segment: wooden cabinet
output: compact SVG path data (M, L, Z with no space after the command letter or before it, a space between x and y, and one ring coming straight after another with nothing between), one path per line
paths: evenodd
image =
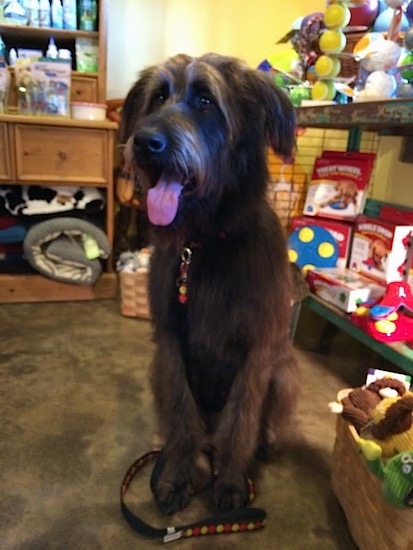
M113 242L114 193L113 188L113 154L117 125L109 121L82 121L60 117L33 117L7 114L0 116L0 179L2 185L48 185L52 186L69 185L97 187L104 192L106 205L103 222L109 242ZM55 301L115 297L117 280L108 259L105 271L94 285L75 285L57 282L37 274L30 275L6 274L0 275L0 302Z
M0 182L7 182L11 180L13 174L12 169L12 159L10 151L10 142L8 138L8 126L4 123L0 123Z
M17 123L13 124L13 136L16 168L15 177L16 182L35 184L50 184L55 185L57 179L61 184L102 186L106 187L108 180L109 165L111 160L109 156L110 150L109 138L107 130L99 128L92 128L72 127L65 125L52 127L52 140L51 138L51 126L38 124Z
M98 24L97 31L90 32L86 31L49 28L40 28L3 24L0 20L0 33L8 49L13 48L27 48L38 49L45 52L50 39L53 35L58 48L70 49L73 61L72 70L71 100L75 101L98 102L104 103L106 99L106 62L107 22L108 0L98 0ZM76 42L79 38L91 40L97 45L98 59L98 71L94 73L78 72L76 64ZM14 110L17 105L17 96L14 81L14 70L10 68L12 80L9 101L9 109Z
M8 113L0 116L0 185L31 185L96 187L104 192L106 205L102 220L109 242L113 243L113 165L114 143L117 127L113 122L81 121L60 117L21 116L17 114L17 98L13 68L10 68L11 82ZM106 52L108 0L98 0L98 21L97 30L92 32L85 31L10 25L0 22L0 34L8 48L28 48L46 51L50 38L54 37L57 47L71 50L72 60L71 101L106 103ZM0 274L0 302L10 302L78 300L115 297L117 280L111 266L112 259L106 261L105 270L94 285L77 285L59 282L37 274ZM96 72L81 72L77 70L76 43L86 39L96 45L98 56L98 67Z

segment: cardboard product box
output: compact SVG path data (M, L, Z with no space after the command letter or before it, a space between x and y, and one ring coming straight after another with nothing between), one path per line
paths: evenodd
M311 180L308 187L303 211L303 215L318 216L348 221L352 221L363 211L375 159L370 155L363 157L361 153L357 156L340 154L336 156L332 154L316 159Z
M294 248L294 258L289 258L295 263L302 267L310 264L316 267L322 267L322 264L318 262L319 258L318 249L320 244L314 240L308 241L305 234L303 239L300 238L301 230L308 228L317 231L316 228L321 228L327 231L335 244L338 253L334 262L329 266L343 268L347 267L350 251L353 226L349 223L325 218L305 216L296 216L291 221L291 231L289 241L289 250L292 245Z
M42 58L36 61L25 60L29 63L15 64L15 71L16 83L18 91L18 110L19 114L37 115L47 115L70 116L70 108L71 70L71 62L68 60Z
M306 277L311 292L326 301L334 305L345 312L352 312L356 310L359 304L371 300L377 300L385 293L385 286L379 284L375 281L348 269L332 268L326 269L314 269L307 272Z
M360 216L356 219L349 264L349 268L383 283L387 283L406 279L413 287L413 272L411 264L411 238L413 234L413 224L405 226L403 217L399 216L399 221L375 218L366 216Z

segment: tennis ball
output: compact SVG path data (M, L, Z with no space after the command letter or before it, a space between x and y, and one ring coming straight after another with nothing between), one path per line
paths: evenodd
M319 46L321 51L326 54L337 54L343 51L346 45L346 37L344 33L340 30L325 30L322 34L319 40Z
M339 74L341 69L341 65L340 61L337 57L333 56L321 55L317 60L315 64L315 70L317 75L320 79L331 78L335 78Z
M315 82L312 88L312 100L333 100L335 96L336 92L335 87L333 81L329 80L322 80Z
M329 5L326 10L324 16L323 20L326 27L330 29L337 29L342 28L347 26L350 20L351 14L350 9L345 5L341 3L335 3Z

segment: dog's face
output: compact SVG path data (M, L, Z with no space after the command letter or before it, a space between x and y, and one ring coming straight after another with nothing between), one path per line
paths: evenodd
M270 145L280 154L286 157L292 156L295 140L294 129L295 121L293 108L284 93L277 88L266 74L250 69L237 59L210 54L198 58L178 54L163 64L145 69L126 98L122 113L121 138L126 144L125 159L143 174L144 185L148 191L147 201L149 220L156 226L178 227L199 216L199 211L209 216L214 215L224 200L229 204L232 197L241 194L247 202L264 195L267 178L266 146Z
M385 243L379 239L372 240L370 247L370 255L374 264L377 269L384 270L388 254Z

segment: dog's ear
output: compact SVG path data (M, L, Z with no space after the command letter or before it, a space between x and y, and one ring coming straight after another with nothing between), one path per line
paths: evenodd
M265 127L267 134L268 143L276 153L288 160L292 159L294 155L296 142L295 134L296 124L296 120L294 108L286 94L276 85L268 74L256 70L256 82L258 86L258 90L257 101L260 101L265 111Z
M132 135L136 122L137 122L142 105L144 92L144 87L140 78L132 87L129 91L124 102L121 113L121 122L119 127L118 136L119 142L124 145L128 139Z

